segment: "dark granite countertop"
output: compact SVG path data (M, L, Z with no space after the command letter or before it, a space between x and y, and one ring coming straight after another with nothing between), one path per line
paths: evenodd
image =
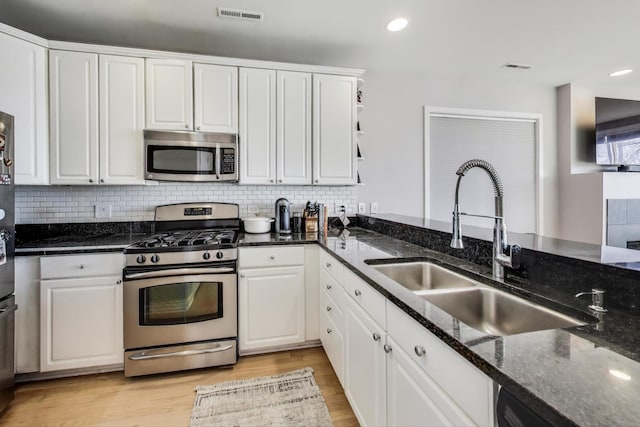
M624 426L637 425L640 418L640 320L637 310L613 307L595 324L587 308L588 300L574 299L572 292L554 287L553 283L542 285L509 275L506 282L493 281L489 266L455 257L366 229L356 227L348 230L331 230L328 236L318 238L314 233L281 237L275 234L241 234L239 246L318 243L329 251L347 267L499 384L506 387L527 405L556 425L607 426ZM477 331L417 296L371 267L371 260L382 262L393 258L411 259L425 258L471 277L484 284L504 290L586 321L589 325L573 328L541 331L498 337ZM83 239L80 235L66 239L41 240L32 246L24 242L17 249L21 255L35 254L38 249L40 254L84 252L106 247L123 248L145 234L128 233Z

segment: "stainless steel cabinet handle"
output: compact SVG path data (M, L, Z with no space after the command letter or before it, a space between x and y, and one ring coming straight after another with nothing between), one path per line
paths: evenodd
M381 338L379 334L377 333L373 333L372 337L374 341L378 342Z
M383 348L386 354L391 353L392 349L392 347L390 345L386 344L383 347Z
M129 356L129 359L134 361L152 359L166 358L170 357L183 356L197 355L225 351L234 347L232 345L228 345L223 347L219 345L217 347L208 349L198 350L189 350L176 352L164 353L152 353L151 351L143 352L132 355Z
M419 357L421 357L425 355L426 353L426 351L424 347L420 346L415 346L414 348L415 354Z
M330 334L332 333L332 330L329 328L327 328L327 333Z
M327 306L326 309L327 312L329 312L333 309L331 307Z
M329 290L333 289L332 288L332 286L330 285L326 285L326 289Z
M361 291L356 289L354 292L355 296L361 296Z
M331 267L331 263L326 262L328 263L325 264L327 268L330 268Z

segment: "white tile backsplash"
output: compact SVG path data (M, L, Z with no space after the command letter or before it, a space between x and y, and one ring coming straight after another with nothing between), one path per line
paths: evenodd
M250 186L220 183L161 183L157 185L137 186L16 186L16 224L112 221L138 221L153 220L155 206L163 204L206 201L236 203L240 205L240 216L244 217L256 213L273 216L275 200L283 196L294 204L293 211L302 210L307 201L316 201L330 204L330 215L334 216L332 210L335 203L347 206L349 214L356 214L356 186ZM112 218L94 219L94 206L96 202L112 204Z

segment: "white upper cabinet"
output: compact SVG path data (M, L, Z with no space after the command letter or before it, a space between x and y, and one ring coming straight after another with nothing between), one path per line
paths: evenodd
M140 58L102 55L99 59L100 75L99 95L100 103L100 182L107 184L144 184L144 170L143 166L144 150L143 132L144 126L144 60Z
M241 68L240 73L240 145L241 173L240 184L282 184L311 185L311 73L305 73Z
M313 185L353 185L357 184L356 107L356 98L357 82L355 77L318 74L314 74L313 79Z
M75 52L50 50L50 161L51 183L68 185L125 184L140 184L144 183L143 174L144 81L144 61L139 58L112 56Z
M311 74L298 72L277 71L277 141L276 145L277 183L285 184L311 185Z
M240 146L240 176L239 180L241 184L274 184L276 177L276 159L275 155L276 139L276 74L275 70L240 68L239 73L240 80L239 89L240 130L239 134Z
M14 149L15 179L15 184L47 184L49 179L48 166L48 140L46 48L0 32L0 54L6 59L0 68L0 110L14 116L15 120L15 145Z
M50 50L50 150L51 184L88 184L97 183L98 179L98 54Z
M162 59L146 59L146 127L150 129L167 130L193 130L193 78L192 61Z
M238 133L238 69L234 67L203 64L193 64L194 80L194 112L195 130L206 132Z

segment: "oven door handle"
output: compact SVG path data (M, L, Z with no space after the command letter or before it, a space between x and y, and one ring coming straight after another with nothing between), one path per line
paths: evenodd
M220 267L216 268L188 268L168 269L136 273L125 274L124 279L133 279L146 278L163 277L169 275L182 275L205 274L228 273L234 272L234 268L230 267Z
M137 361L144 360L165 358L172 357L176 357L197 355L220 352L228 350L234 347L230 345L223 346L217 345L217 347L207 349L197 350L187 350L175 352L165 353L155 352L143 352L134 354L129 356L128 358L133 361Z

